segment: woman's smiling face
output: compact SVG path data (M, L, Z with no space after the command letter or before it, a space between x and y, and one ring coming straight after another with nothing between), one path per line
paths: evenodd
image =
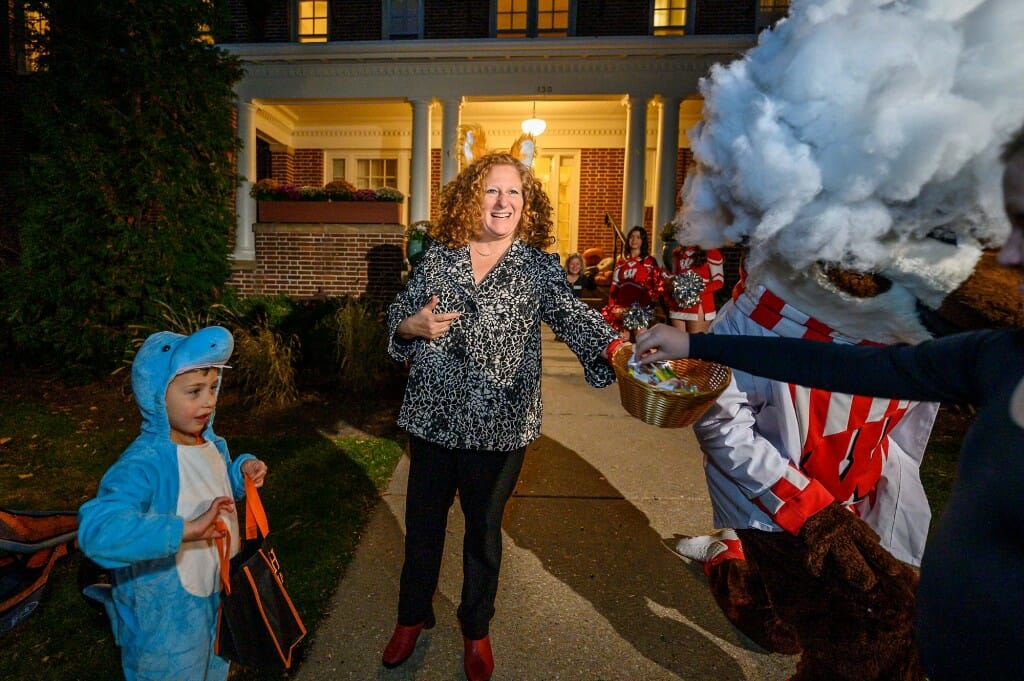
M515 233L522 215L524 202L521 177L516 167L509 165L497 165L492 168L485 179L482 206L481 240L485 241L506 239Z

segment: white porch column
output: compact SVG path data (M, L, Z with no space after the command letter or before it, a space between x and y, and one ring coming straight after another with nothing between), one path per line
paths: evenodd
M659 122L656 155L656 195L653 214L653 228L652 251L659 260L662 248L661 229L664 224L673 220L675 216L676 190L676 174L679 140L679 126L680 98L662 96L660 101Z
M430 149L431 127L430 113L431 99L415 99L411 101L413 110L412 145L409 216L410 224L422 220L428 220L430 208Z
M256 179L256 141L255 114L256 108L252 101L239 101L237 108L237 133L241 143L237 156L237 171L240 177L236 195L236 240L233 257L237 261L255 261L255 250L253 228L256 218L256 203L249 192Z
M626 97L627 117L627 134L624 171L623 202L623 220L622 229L625 235L634 226L643 225L644 209L644 190L646 143L646 100L631 95Z
M442 152L441 187L457 176L459 168L459 158L461 151L458 147L458 127L460 122L461 99L446 99L442 101Z

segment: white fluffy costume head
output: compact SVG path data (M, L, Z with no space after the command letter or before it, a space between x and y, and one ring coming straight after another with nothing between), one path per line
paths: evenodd
M792 0L789 17L762 34L758 45L733 64L716 66L701 84L705 103L702 122L689 132L697 165L683 186L683 210L677 219L679 241L709 248L734 243L746 245L748 283L766 285L797 307L849 335L884 342L917 342L932 334L918 313L939 313L960 327L1018 322L1020 315L1016 286L982 253L1001 244L1009 232L1000 197L999 146L1024 118L1024 4L1018 0Z

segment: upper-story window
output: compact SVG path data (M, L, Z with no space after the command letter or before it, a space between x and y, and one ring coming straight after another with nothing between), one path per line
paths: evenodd
M300 0L297 4L297 38L300 43L328 42L328 0Z
M574 31L575 0L494 0L494 35L499 38L546 37L563 37L571 35Z
M383 16L382 37L386 40L414 39L421 38L423 34L423 0L385 0L383 7Z
M759 0L757 23L757 32L770 27L788 14L789 4L789 0Z
M687 0L654 0L652 14L652 34L656 36L677 35L682 35L686 34L687 18Z

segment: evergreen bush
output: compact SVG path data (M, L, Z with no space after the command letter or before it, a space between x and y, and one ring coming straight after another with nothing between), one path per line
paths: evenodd
M28 0L27 6L48 19L48 32L35 38L40 49L39 72L31 75L25 111L35 148L32 164L18 189L23 205L20 263L3 274L3 311L18 345L61 367L109 368L131 347L132 325L160 319L159 300L177 309L202 310L217 300L230 274L228 240L235 224L230 200L237 183L234 161L237 142L233 127L233 85L242 75L238 61L205 39L203 32L226 25L226 0L93 0Z

